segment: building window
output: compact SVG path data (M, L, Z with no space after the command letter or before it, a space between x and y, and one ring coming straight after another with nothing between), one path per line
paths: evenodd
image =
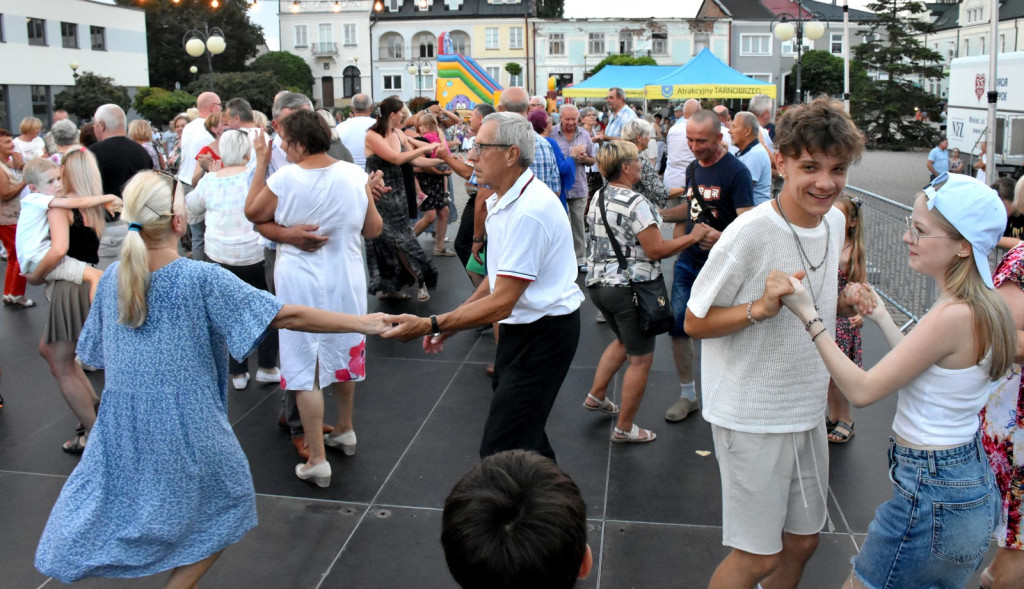
M771 35L767 34L742 34L740 45L740 56L771 56Z
M308 29L307 25L294 25L294 47L299 48L303 48L308 46Z
M987 37L984 36L980 37L980 55L985 55L986 53L986 38Z
M656 55L668 55L667 35L666 33L652 33L652 53Z
M323 68L325 71L329 71L330 69L330 63L329 61L325 61L323 64Z
M50 87L33 85L31 89L32 110L33 116L41 120L44 128L49 127L50 113Z
M318 41L322 44L329 43L333 43L333 31L331 23L320 23L318 26Z
M500 84L500 68L496 66L489 66L485 68L487 75L491 77L494 81Z
M1005 42L1005 34L1000 34L999 37L1000 49L1000 53L1005 53L1006 49ZM0 42L2 42L2 33L0 33ZM0 19L2 19L2 15L0 15ZM2 20L0 20L0 24L2 24Z
M772 83L772 75L769 73L744 73L744 75L754 79L768 83Z
M564 33L553 33L548 35L548 55L565 55Z
M830 38L830 52L834 55L842 55L844 48L844 41L842 33L831 33Z
M523 72L515 75L510 74L509 79L509 87L524 87L523 78Z
M796 56L796 40L795 38L781 44L781 54L784 56ZM803 52L813 49L813 41L804 36L802 45L803 47Z
M361 72L356 66L348 66L343 71L343 98L349 98L361 92Z
M8 113L8 85L0 85L0 128L10 129Z
M91 26L90 27L91 48L95 51L106 51L105 36L105 27Z
M499 28L485 28L485 49L499 49Z
M435 48L436 38L432 33L426 32L422 32L415 35L412 42L413 52L421 58L433 58L435 55Z
M78 49L78 25L75 23L61 22L61 26L62 48L69 48Z
M588 40L588 55L605 55L605 37L604 33L589 33Z
M509 41L510 49L523 49L523 27L511 27L509 30Z
M36 18L28 18L27 21L28 41L29 45L38 46L46 46L45 20Z
M465 55L470 51L470 39L467 33L460 31L451 31L447 37L451 43L453 53Z
M379 51L381 59L403 59L404 54L403 49L403 39L401 35L393 32L389 32L382 36L380 40L380 46Z
M383 79L384 90L402 90L402 77L399 75L385 75Z
M6 40L4 28L4 15L0 13L0 42L5 42ZM0 116L2 116L2 112L0 112Z
M969 39L964 39L964 46L962 54L964 56L970 56L970 46Z
M701 32L694 35L693 55L695 56L701 53L705 49L709 48L710 44L710 34L706 32Z
M343 26L343 42L345 46L356 46L358 42L357 39L357 33L356 24L352 23L345 23Z
M619 48L618 52L621 54L631 54L633 51L633 36L631 31L621 31L619 34Z
M388 12L395 12L399 10L400 6L400 0L388 0Z
M434 78L433 74L424 74L416 76L418 86L417 91L421 91L433 89L434 85Z

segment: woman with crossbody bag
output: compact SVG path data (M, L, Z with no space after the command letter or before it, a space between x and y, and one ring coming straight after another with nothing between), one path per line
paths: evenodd
M616 337L603 352L596 371L592 387L583 404L586 409L619 416L611 440L616 443L640 443L653 441L657 436L649 430L638 427L633 421L643 397L653 357L656 334L645 334L634 301L632 284L663 279L659 260L673 255L700 241L707 232L707 227L700 223L687 235L668 240L663 239L660 228L661 219L653 205L633 188L642 174L636 146L624 141L612 141L603 145L597 155L597 164L608 182L595 196L588 218L591 229L589 240L587 285L591 300L604 316ZM614 375L628 359L628 365L623 382L620 407L607 398L607 389Z

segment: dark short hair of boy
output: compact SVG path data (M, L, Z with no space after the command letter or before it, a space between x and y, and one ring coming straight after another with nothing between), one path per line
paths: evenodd
M37 186L46 180L46 172L50 170L56 169L60 166L47 157L38 157L31 160L25 164L23 172L23 177L27 184Z
M511 589L570 588L576 584L587 550L586 507L577 484L550 459L525 450L513 450L488 456L481 461L455 485L445 502L441 539L450 573L463 589Z
M791 158L799 158L805 150L808 153L824 153L853 163L859 160L864 148L864 138L844 108L843 102L825 96L821 96L809 103L789 108L776 125L774 147L785 156Z

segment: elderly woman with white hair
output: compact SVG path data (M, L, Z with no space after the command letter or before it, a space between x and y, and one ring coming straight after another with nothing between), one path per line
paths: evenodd
M633 188L634 191L642 195L660 210L668 204L668 199L680 196L684 192L684 188L678 188L668 191L649 158L641 155L639 161L641 168L640 178ZM641 154L647 149L652 138L653 128L647 120L637 118L625 123L622 128L622 139L635 145Z
M224 131L219 139L219 147L222 169L204 175L195 188L186 198L188 214L192 221L206 219L206 256L251 286L270 292L265 277L263 247L259 241L259 235L245 216L244 207L254 169L247 165L253 145L245 129ZM268 329L258 348L258 367L257 380L264 382L280 380L277 366L279 345L277 329ZM235 389L247 388L249 378L247 358L237 360L232 357L229 361L229 369Z
M56 163L61 164L65 153L80 147L79 142L79 131L76 125L70 119L63 119L54 123L50 130L49 136L53 139L55 147L55 151L49 158Z

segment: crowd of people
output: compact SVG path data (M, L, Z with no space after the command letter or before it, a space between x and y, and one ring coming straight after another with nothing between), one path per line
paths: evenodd
M1001 178L993 186L957 172L956 159L928 158L933 179L917 198L903 234L911 268L933 279L940 297L906 336L867 281L862 203L845 192L848 171L860 158L865 141L840 103L824 97L789 109L776 121L772 99L756 95L739 112L689 99L665 115L638 116L618 87L608 90L606 114L567 103L550 113L548 101L513 86L493 105L478 105L465 120L433 101L415 114L397 97L353 96L349 118L314 109L309 97L282 90L268 120L243 98L200 93L194 111L176 116L163 134L111 104L98 107L87 130L63 117L44 136L38 119L23 120L19 136L0 128L0 240L7 252L4 305L29 308L25 284L46 284L48 319L39 348L79 425L62 450L83 455L54 506L37 550L36 568L66 583L93 576L136 577L171 570L167 587L193 587L225 549L256 525L255 493L244 454L227 421L227 391L250 386L249 357L255 354L257 383L278 383L284 392L278 424L289 430L297 455L294 476L323 488L333 482L328 447L355 454L354 391L367 377L366 335L420 342L426 354L438 354L458 331L495 327L492 397L479 450L481 460L446 500L442 541L452 575L463 587L570 586L593 565L580 489L558 467L545 427L579 343L582 304L593 304L614 338L601 355L582 409L616 420L609 439L616 444L651 444L658 435L636 423L660 333L669 333L681 393L664 418L679 423L698 411L712 429L722 486L723 543L732 550L711 577L711 588L797 587L827 519L829 443L849 443L855 434L852 409L898 394L888 457L894 496L879 507L845 587L962 587L979 566L994 531L1001 550L982 576L986 589L1024 585L1024 456L1013 455L1024 428L1018 344L1024 321L1024 246L1019 245L1024 184ZM467 301L445 314L367 313L369 296L409 312L428 299L441 278L433 257L457 257L469 280ZM878 326L893 350L868 371L863 368L860 329L866 318ZM470 198L459 216L452 199L457 177ZM94 392L84 368L104 370L104 394ZM334 394L338 419L324 423L324 390ZM996 246L1009 250L993 274L987 257ZM660 260L676 256L671 285L666 285ZM609 384L626 365L618 400Z

